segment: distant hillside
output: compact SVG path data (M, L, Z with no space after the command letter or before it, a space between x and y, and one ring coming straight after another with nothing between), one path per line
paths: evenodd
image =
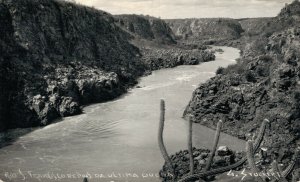
M244 34L246 34L250 36L257 35L261 33L261 28L267 26L272 22L274 18L246 18L248 19L244 19L238 20L241 25L243 30L244 30Z
M241 26L238 21L233 19L217 18L206 18L202 19L181 19L165 20L171 28L176 36L178 38L184 41L193 43L202 42L210 43L219 42L226 40L231 40L236 39L240 37L243 30Z
M174 35L172 31L165 21L154 17L137 15L116 15L115 18L118 25L133 34L139 37L139 38L156 41L156 42L160 43L173 44L177 42L174 39Z
M239 20L239 22L244 30L245 31L244 35L249 37L254 36L260 36L267 37L271 36L274 32L282 31L288 28L291 28L298 25L300 22L300 3L298 0L294 0L291 4L285 6L276 17L268 18L255 18L243 19Z

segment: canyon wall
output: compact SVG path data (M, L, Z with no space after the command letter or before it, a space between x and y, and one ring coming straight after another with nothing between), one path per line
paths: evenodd
M165 20L171 28L177 38L181 40L186 42L197 43L201 43L212 44L216 42L220 42L240 38L241 34L243 30L238 20L223 18L203 18L201 19L175 19Z
M59 117L72 115L80 113L80 106L88 103L105 101L114 98L124 92L129 85L135 82L136 78L143 74L144 66L139 60L139 49L130 43L131 36L114 24L114 18L107 13L98 10L61 1L43 0L26 0L18 1L2 0L0 4L0 20L1 26L0 39L1 49L0 63L1 73L0 77L1 89L0 98L1 102L0 109L0 129L45 125Z
M300 66L299 62L300 54L300 33L299 20L300 14L294 13L290 14L282 13L286 10L292 9L295 13L300 4L297 0L288 6L276 17L266 21L256 34L249 34L242 38L249 41L244 42L241 58L238 60L236 65L218 69L217 76L211 79L197 88L194 92L191 100L184 113L186 117L191 115L194 121L210 127L214 128L219 119L224 120L224 131L234 136L244 139L251 139L261 124L264 118L268 118L270 123L263 146L268 147L273 153L283 156L282 160L286 160L297 146L300 144L300 132L299 128L300 118L299 112L300 80ZM246 29L248 32L255 29L251 28ZM254 22L252 26L257 26ZM246 20L253 22L253 20Z
M158 18L148 16L136 15L119 15L115 16L117 24L129 32L133 34L138 38L150 40L153 40L159 43L166 44L174 44L176 43L174 34L173 33L171 29L164 20L162 20Z

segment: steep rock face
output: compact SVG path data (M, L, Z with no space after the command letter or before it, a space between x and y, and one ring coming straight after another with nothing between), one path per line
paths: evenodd
M174 35L172 31L165 21L162 20L157 18L148 16L132 15L117 15L119 16L115 16L117 24L126 30L135 35L143 39L151 40L155 40L157 42L161 43L172 44L176 43L174 39Z
M127 86L133 82L139 75L143 74L144 66L139 60L139 49L129 43L130 35L114 24L114 18L105 12L61 1L47 0L24 0L20 1L2 0L0 4L0 70L0 130L18 127L29 127L47 124L57 117L73 115L80 113L80 106L87 103L104 101L115 97L125 91Z
M183 19L165 20L171 28L176 36L184 41L197 43L198 42L208 42L212 43L227 40L231 40L236 39L240 37L243 30L241 26L238 21L233 19L217 18L213 18L209 19L205 18L206 19Z

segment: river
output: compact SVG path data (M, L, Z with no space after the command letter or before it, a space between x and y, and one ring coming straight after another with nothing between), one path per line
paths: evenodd
M193 66L179 66L175 68L155 71L150 75L139 79L139 87L131 89L127 94L113 101L93 105L85 107L83 114L65 118L61 121L42 128L38 128L27 134L20 137L9 145L0 149L0 180L13 182L28 181L32 182L39 181L46 182L51 181L82 182L82 175L90 175L90 181L110 182L115 181L129 182L146 181L161 181L156 176L163 163L163 159L158 148L157 139L159 115L159 107L160 99L164 97L166 104L165 143L169 153L173 153L179 150L187 148L187 122L181 118L185 108L191 98L193 90L200 84L213 77L218 67L224 67L235 63L235 59L239 57L239 50L227 47L221 47L225 52L216 54L216 61L208 62ZM198 124L194 128L194 147L210 147L214 136L214 131ZM244 150L244 142L228 135L222 133L220 144L229 146L232 150Z

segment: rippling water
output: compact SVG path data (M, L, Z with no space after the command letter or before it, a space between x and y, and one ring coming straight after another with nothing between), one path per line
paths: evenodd
M181 117L183 112L191 97L193 90L201 83L214 76L216 69L220 66L224 67L234 63L234 59L239 58L239 51L233 48L221 47L225 52L217 55L216 61L204 63L196 66L180 66L175 68L156 71L151 75L141 78L139 84L140 88L133 88L129 93L118 99L113 101L89 106L84 109L84 114L66 118L62 121L36 130L21 137L10 145L0 149L0 179L13 182L28 181L64 181L71 182L82 181L81 175L89 175L93 178L89 181L101 181L105 182L118 181L161 181L155 176L163 164L163 160L160 154L157 142L157 134L159 114L159 102L162 97L166 100L165 144L170 154L187 147L187 123ZM214 135L214 131L199 125L194 125L194 146L199 147L210 147ZM235 150L243 150L244 142L222 133L221 144L226 145Z

